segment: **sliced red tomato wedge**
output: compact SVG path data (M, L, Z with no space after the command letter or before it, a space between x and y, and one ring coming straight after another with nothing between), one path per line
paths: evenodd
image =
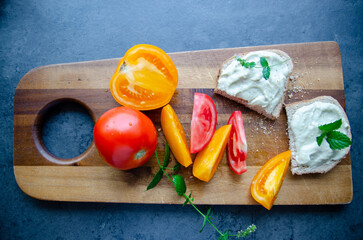
M217 113L215 105L211 97L205 94L201 93L195 93L194 96L193 111L191 125L191 129L190 152L195 153L201 151L211 140L216 128L217 120Z
M237 174L241 174L247 171L246 163L247 153L247 144L244 127L243 123L243 119L241 111L234 111L229 119L228 124L232 125L230 136L227 147L227 158L229 165L233 172Z

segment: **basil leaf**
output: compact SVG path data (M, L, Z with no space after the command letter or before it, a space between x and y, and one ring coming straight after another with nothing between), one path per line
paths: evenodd
M336 121L328 124L322 125L318 127L320 130L328 132L339 129L341 127L342 123L342 119L340 119Z
M149 185L148 185L146 190L149 190L155 187L160 181L162 179L163 173L161 169L160 168L158 172L157 172L152 180Z
M349 137L342 133L337 131L331 131L327 133L327 141L329 144L330 148L334 150L338 150L343 149L351 145L352 143Z
M320 136L316 138L318 146L322 146L321 145L324 139L327 134L326 132L323 132Z
M167 142L165 142L165 151L164 156L163 167L166 168L168 166L170 158L170 150L169 146Z
M264 67L263 70L263 76L267 81L270 75L270 67L268 66L266 67Z
M174 186L176 191L179 196L183 196L183 195L186 191L186 185L183 177L179 175L173 175L173 180Z
M178 162L174 165L173 170L173 175L175 175L175 174L180 168L181 164Z
M260 58L260 63L263 68L267 68L269 65L266 59L267 58L261 57Z

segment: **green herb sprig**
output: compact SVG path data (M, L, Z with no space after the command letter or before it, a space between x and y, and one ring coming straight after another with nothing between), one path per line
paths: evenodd
M344 134L344 133L338 131L334 131L340 128L342 124L342 119L340 119L336 121L328 124L322 125L318 127L322 132L321 135L316 138L318 146L321 146L322 143L325 138L329 145L332 150L340 150L345 148L351 145L353 143L352 142L349 137Z
M292 59L289 58L279 63L269 66L269 64L265 57L260 57L260 63L261 67L256 66L256 63L252 61L253 62L248 62L244 59L238 58L236 55L235 57L236 59L243 67L250 68L250 69L254 67L259 68L263 68L262 73L265 80L268 80L270 76L271 67L272 67L283 64L284 63Z
M219 240L223 239L223 240L227 239L231 237L243 238L248 236L252 233L256 231L257 227L253 224L248 227L244 230L240 230L237 234L230 234L228 229L224 234L214 225L212 221L212 217L213 213L209 206L205 215L193 204L194 198L192 198L192 190L189 195L186 195L186 186L184 178L180 175L176 175L176 171L180 168L180 164L178 163L172 168L167 167L169 163L170 153L169 147L167 143L165 143L165 152L163 166L160 162L156 150L155 151L155 155L160 169L156 174L146 189L149 190L153 188L158 184L164 174L170 182L172 182L178 195L182 196L186 199L182 206L189 204L204 218L203 223L200 231L201 233L208 222L220 235ZM171 178L166 171L168 169L174 170L173 171Z

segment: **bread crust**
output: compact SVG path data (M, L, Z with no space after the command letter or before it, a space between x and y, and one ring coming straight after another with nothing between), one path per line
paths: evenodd
M320 96L313 99L301 101L285 105L286 114L287 116L289 143L289 148L291 151L291 168L292 174L300 175L304 174L317 173L321 173L321 174L329 172L332 169L348 154L350 150L350 146L340 151L345 151L344 155L341 159L334 161L330 161L323 165L315 168L311 168L307 166L301 166L297 163L296 158L297 152L295 144L296 138L290 126L291 124L292 118L296 111L300 108L311 104L315 102L325 102L334 104L338 106L343 113L345 119L350 126L348 118L344 110L337 100L332 97L328 96ZM352 137L350 127L347 135L351 139Z
M288 80L291 74L293 69L293 65L292 61L287 61L288 66L290 70L290 72L285 83L283 95L279 103L271 113L266 112L266 110L262 107L258 105L251 104L246 100L242 98L233 96L224 91L219 89L218 86L219 79L224 65L227 64L235 58L235 56L233 56L224 61L221 66L217 77L216 86L214 93L221 95L229 99L237 102L244 105L253 110L261 114L270 119L275 120L279 117L282 109L285 97L286 89L287 91ZM280 56L285 60L290 59L290 58L287 53L277 49L269 49L267 50L259 50L262 51L273 52L279 55ZM244 53L236 54L236 56L242 56L246 55L251 52L248 52Z

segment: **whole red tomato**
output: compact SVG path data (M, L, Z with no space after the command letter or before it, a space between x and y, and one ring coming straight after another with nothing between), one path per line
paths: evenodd
M122 170L126 170L138 167L147 162L148 159L153 155L157 142L157 135L155 127L150 119L144 114L137 110L126 107L117 107L105 112L98 120L95 125L93 133L95 144L100 154L107 163L114 167Z

